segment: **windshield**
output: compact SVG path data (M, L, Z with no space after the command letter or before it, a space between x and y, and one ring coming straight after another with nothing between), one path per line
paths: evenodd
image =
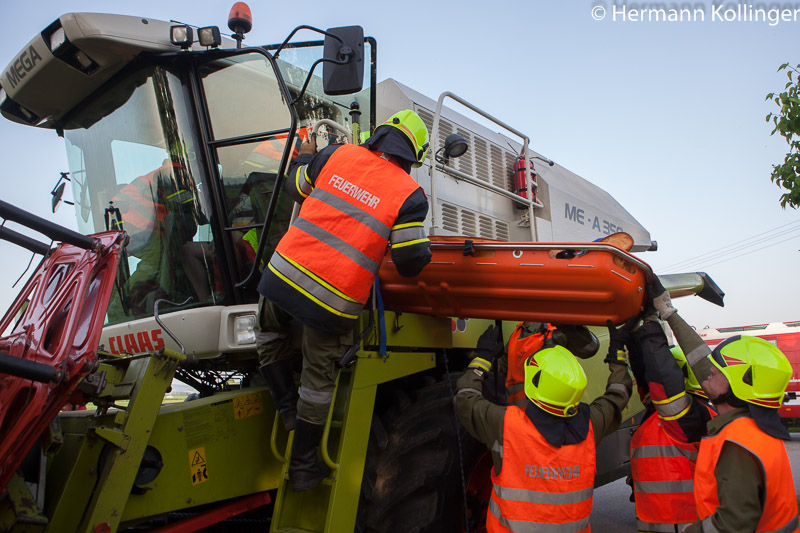
M111 324L152 315L155 301L160 298L179 303L191 297L191 305L214 304L224 297L222 286L215 281L217 269L211 229L209 225L210 200L204 188L205 176L196 152L200 145L193 126L187 92L178 77L162 67L151 66L133 73L115 84L73 115L64 128L79 230L86 234L113 229L124 229L131 239L120 267L120 279L109 303L107 321ZM160 311L170 310L171 305L162 305Z
M221 305L226 298L241 303L257 300L256 291L231 288L248 277L254 268L262 271L289 224L293 203L279 186L279 170L293 122L292 112L270 59L261 52L212 53L197 56L196 70L199 92L194 94L188 82L190 60L164 58L164 63L125 72L70 115L64 127L78 225L83 234L123 228L131 238L120 267L120 280L110 302L107 320L111 324L152 316L155 301L162 299L181 304L191 297L190 305ZM287 156L291 159L321 119L333 120L352 133L351 101L360 104L363 129L368 130L369 88L356 95L333 97L323 95L320 66L302 99L296 103L298 130ZM285 49L277 62L293 100L305 81L308 67L322 54L322 46ZM333 127L320 128L319 147L344 139ZM176 308L166 303L159 306L161 312Z

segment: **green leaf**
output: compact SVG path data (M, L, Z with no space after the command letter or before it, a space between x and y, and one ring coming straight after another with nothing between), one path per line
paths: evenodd
M785 154L783 161L779 164L773 166L769 177L771 181L784 191L780 198L781 205L784 209L788 205L793 208L800 208L800 65L796 68L790 67L788 62L778 67L778 71L788 69L787 74L788 82L785 86L783 91L777 94L771 91L764 100L772 100L779 110L767 113L764 120L768 123L772 121L774 127L769 135L780 134L789 146L789 152ZM798 75L797 80L793 75L796 71Z

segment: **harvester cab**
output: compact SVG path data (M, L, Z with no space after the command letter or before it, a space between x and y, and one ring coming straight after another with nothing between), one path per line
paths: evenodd
M455 422L451 382L467 365L479 334L495 320L506 321L506 339L520 319L602 327L608 319L618 324L640 310L651 268L632 253L655 248L648 232L605 191L531 150L527 135L449 92L435 101L392 79L376 83L377 43L356 26L322 30L300 25L279 45L243 46L252 23L247 7L238 2L231 11L229 40L214 26L200 28L139 17L82 13L64 14L31 40L0 75L0 115L20 124L52 129L65 140L70 173L53 190L53 207L63 200L74 205L79 235L24 216L2 203L0 215L66 243L57 251L0 227L0 236L47 257L1 323L0 390L7 391L0 406L0 475L0 524L8 530L64 531L197 530L237 516L274 531L453 531L479 528L487 509L490 460L483 447ZM286 479L291 441L258 374L254 329L259 275L292 220L294 205L282 188L288 166L303 141L316 134L319 144L364 141L379 122L400 109L415 109L432 133L429 157L412 175L428 194L430 210L426 224L435 260L419 279L398 280L390 260L385 260L380 275L385 311L376 304L362 313L352 340L356 363L340 372L320 451L333 474L310 492L293 493ZM598 485L624 475L628 462L628 443L641 403L631 402L621 429L602 443L598 455ZM591 377L584 401L602 395L608 371L598 356L582 361ZM689 293L720 293L710 279L691 274L664 285ZM174 377L200 391L198 400L161 405ZM53 311L69 317L80 309L67 301L97 303L75 320L53 320ZM473 120L444 106L449 99L477 114ZM90 409L56 413L62 400ZM317 33L318 41L295 42L298 31ZM63 347L63 358L52 362L53 338ZM623 231L628 243L622 248L610 237ZM74 278L96 282L60 288ZM58 309L46 295L63 293ZM604 342L606 329L593 329Z

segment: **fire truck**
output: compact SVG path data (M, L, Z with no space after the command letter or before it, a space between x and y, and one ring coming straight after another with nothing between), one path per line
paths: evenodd
M697 332L705 342L712 349L724 340L732 336L746 335L759 337L772 343L776 346L785 354L792 366L794 371L787 387L787 397L783 405L778 409L784 424L795 426L800 422L800 401L796 398L800 388L800 322L796 321L720 328L705 328Z

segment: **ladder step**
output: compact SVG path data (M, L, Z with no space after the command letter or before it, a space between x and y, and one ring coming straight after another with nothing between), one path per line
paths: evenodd
M276 529L276 533L315 533L314 531L305 529L290 527L281 527Z
M335 475L335 472L332 472L332 476L328 477L322 479L319 484L322 485L331 486L334 484L334 480L333 475ZM289 477L288 472L283 476L283 480L288 483L289 481Z

